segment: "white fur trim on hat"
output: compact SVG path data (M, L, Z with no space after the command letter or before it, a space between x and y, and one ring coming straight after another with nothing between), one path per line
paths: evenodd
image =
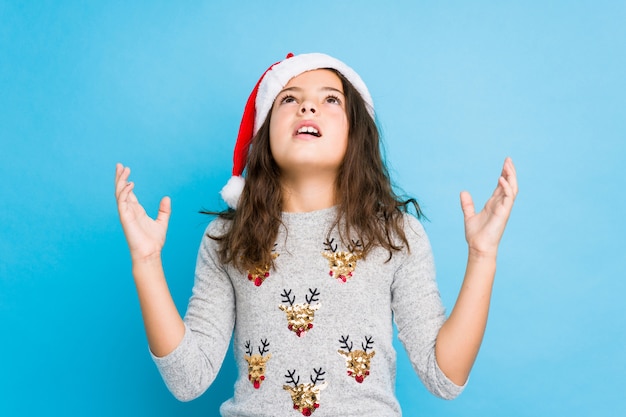
M369 114L374 118L373 105L373 101L369 92L365 84L357 73L351 68L337 59L325 54L319 53L311 53L298 55L288 58L273 66L265 75L260 84L256 99L256 112L254 124L254 134L256 134L262 124L265 120L277 96L287 83L293 78L305 72L317 69L326 68L334 69L340 72L356 89L361 95L367 105Z

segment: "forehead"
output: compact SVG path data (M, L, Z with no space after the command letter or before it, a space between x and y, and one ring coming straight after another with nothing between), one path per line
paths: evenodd
M334 71L326 69L317 69L315 70L307 71L296 76L287 83L284 88L290 88L294 87L301 88L330 87L343 92L343 86L340 78Z

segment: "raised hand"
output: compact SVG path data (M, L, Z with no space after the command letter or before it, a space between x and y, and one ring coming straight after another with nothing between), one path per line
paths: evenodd
M115 192L120 219L129 247L133 264L133 273L143 317L147 336L151 351L157 356L164 356L173 351L183 338L185 327L169 291L165 277L160 256L165 240L171 209L171 203L169 198L165 197L161 200L158 214L156 219L150 218L133 193L134 184L128 181L130 169L118 163L116 167Z
M511 159L506 158L497 187L480 212L476 213L470 193L463 191L460 196L461 204L464 215L465 233L469 248L468 260L463 285L451 314L439 331L436 347L437 362L444 373L453 381L459 385L465 383L469 375L482 341L486 325L496 268L496 259L498 247L512 209L518 190L515 168Z
M134 183L128 181L131 169L119 163L116 165L115 192L120 219L127 241L133 261L147 260L159 256L164 245L165 241L169 218L171 213L171 202L168 196L161 200L157 217L153 219L149 217L133 192Z
M518 192L518 186L515 168L511 158L506 158L498 184L492 195L479 213L475 213L474 203L470 194L464 190L460 195L461 205L464 214L465 234L469 246L470 254L485 255L496 255L499 243L503 234L515 200Z

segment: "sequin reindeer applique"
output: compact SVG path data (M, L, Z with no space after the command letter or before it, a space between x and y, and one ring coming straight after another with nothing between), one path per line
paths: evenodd
M312 368L316 376L310 375L311 383L307 383L299 384L300 377L294 378L296 370L286 372L287 384L293 384L293 388L289 385L283 385L283 389L289 392L291 396L293 404L293 409L301 412L303 416L309 416L320 407L320 392L327 387L327 383L323 377L325 374L320 366L319 370ZM322 382L321 385L317 383Z
M330 270L329 275L337 279L337 281L344 283L352 277L357 264L357 260L361 259L363 255L361 250L362 244L358 241L352 240L352 244L348 246L348 251L337 251L338 245L336 244L333 245L334 239L327 239L324 245L326 249L321 254L328 260Z
M253 282L255 286L259 287L270 275L270 271L271 265L267 265L259 266L254 267L252 270L248 270L248 274L247 276L249 280ZM271 255L272 259L276 259L280 255L274 251L277 244L274 244L274 248Z
M366 352L372 348L373 342L372 337L365 337L365 344L361 343L362 350L353 350L353 343L347 339L349 339L349 335L347 336L342 336L339 341L341 343L341 347L347 350L338 350L339 354L344 357L346 361L347 375L355 379L356 383L362 383L366 377L370 374L370 362L376 352L372 350L370 354Z
M314 305L311 303L319 301L319 296L320 294L317 289L311 290L309 287L309 295L305 296L306 303L295 303L295 295L291 295L291 290L287 291L285 288L282 294L283 304L279 305L279 309L285 312L288 324L288 329L294 332L299 337L304 336L308 330L312 329L315 312L317 310L321 307L321 302Z
M258 346L259 354L253 354L253 349L251 346L250 341L247 341L245 345L247 355L243 357L248 363L248 378L253 385L255 389L259 389L262 381L265 381L266 363L273 356L269 353L269 343L266 338L265 340L261 340L262 347ZM268 354L264 356L265 352Z

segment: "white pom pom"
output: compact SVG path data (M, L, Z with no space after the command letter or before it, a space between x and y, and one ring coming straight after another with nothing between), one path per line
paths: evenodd
M245 179L240 176L232 176L227 183L222 189L220 193L223 199L232 209L236 209L245 183Z

